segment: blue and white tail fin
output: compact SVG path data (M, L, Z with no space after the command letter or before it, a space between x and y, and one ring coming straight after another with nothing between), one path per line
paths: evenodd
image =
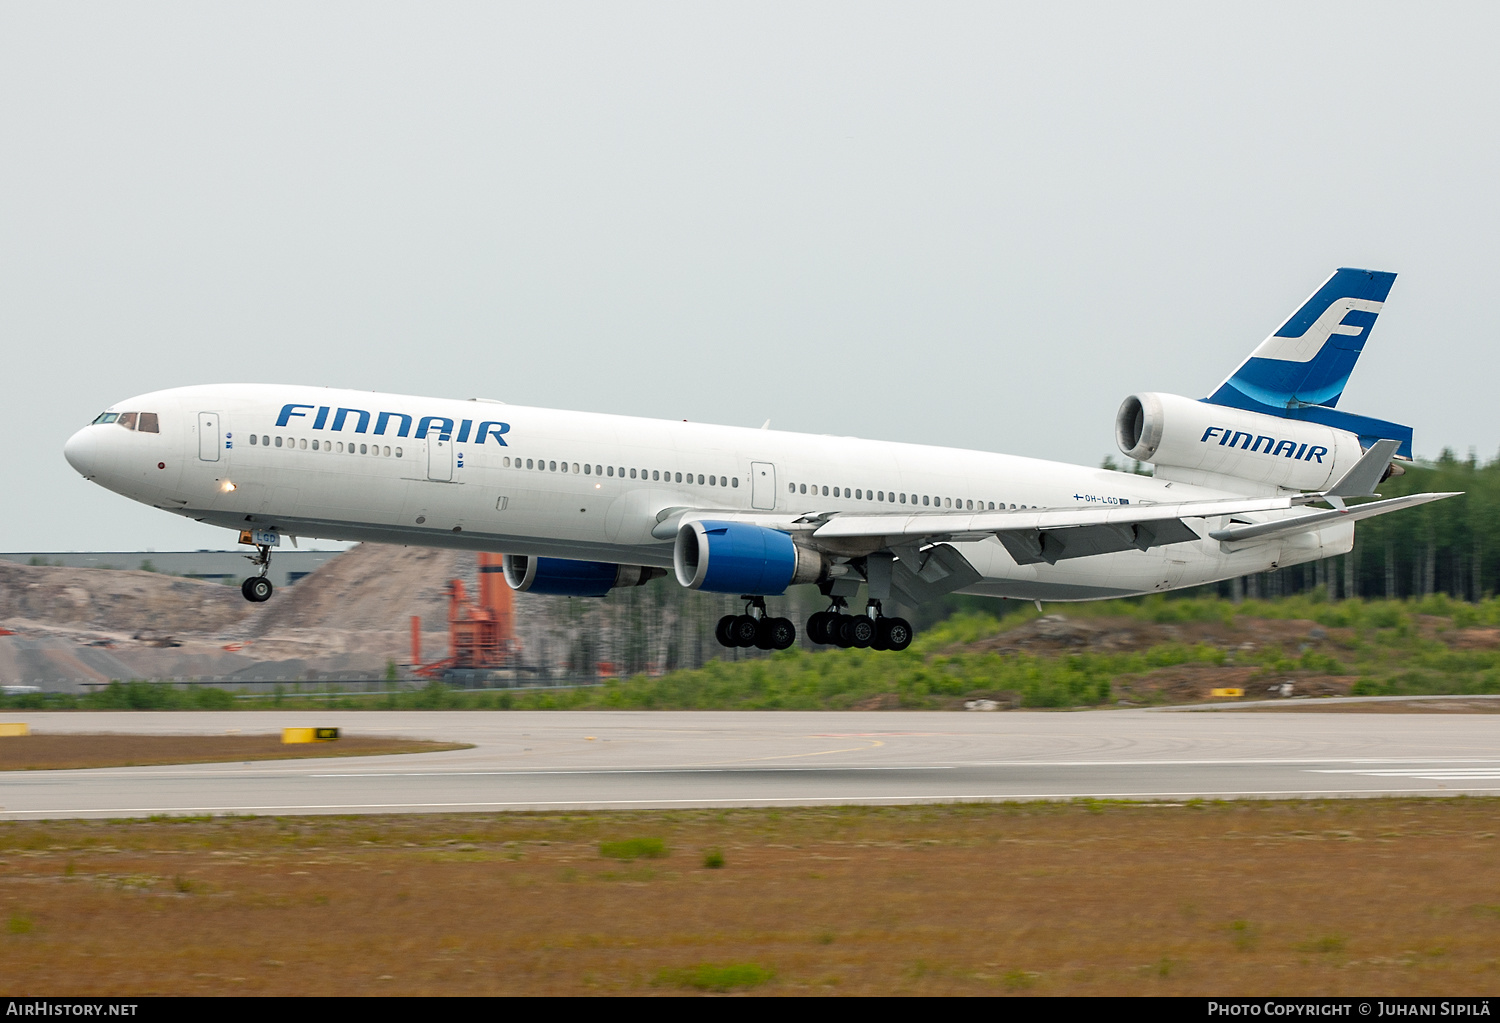
M1205 400L1210 403L1293 419L1311 421L1358 434L1367 447L1379 438L1399 441L1398 454L1411 458L1412 428L1336 410L1336 406L1397 274L1341 267L1272 335L1262 342L1241 365Z

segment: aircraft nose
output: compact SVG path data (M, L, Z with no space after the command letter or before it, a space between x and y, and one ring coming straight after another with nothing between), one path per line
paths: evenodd
M100 442L98 436L98 431L85 427L71 436L64 446L64 456L72 467L87 479L97 475L99 467Z

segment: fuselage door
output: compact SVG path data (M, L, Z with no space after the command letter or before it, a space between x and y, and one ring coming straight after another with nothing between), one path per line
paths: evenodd
M760 510L774 510L776 501L776 477L774 464L767 462L752 462L752 508Z
M454 464L453 443L451 438L443 438L434 433L427 436L428 466L428 479L435 481L452 481Z
M199 412L198 417L198 443L200 461L217 462L220 458L220 420L218 412Z

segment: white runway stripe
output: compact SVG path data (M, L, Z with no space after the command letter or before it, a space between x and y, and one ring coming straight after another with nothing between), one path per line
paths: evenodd
M1435 765L1427 768L1349 769L1314 769L1308 773L1339 774L1354 774L1375 777L1408 778L1425 780L1454 781L1500 780L1500 767L1492 765L1473 767Z

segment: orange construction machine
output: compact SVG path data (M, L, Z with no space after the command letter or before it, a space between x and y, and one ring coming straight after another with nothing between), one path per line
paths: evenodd
M479 671L493 670L512 666L518 652L518 645L514 635L512 591L503 579L502 555L479 553L478 558L479 600L477 604L469 600L462 580L453 579L448 583L449 606L448 622L449 640L449 657L424 665L421 660L421 622L419 616L411 616L412 659L415 675L437 679L452 670Z

